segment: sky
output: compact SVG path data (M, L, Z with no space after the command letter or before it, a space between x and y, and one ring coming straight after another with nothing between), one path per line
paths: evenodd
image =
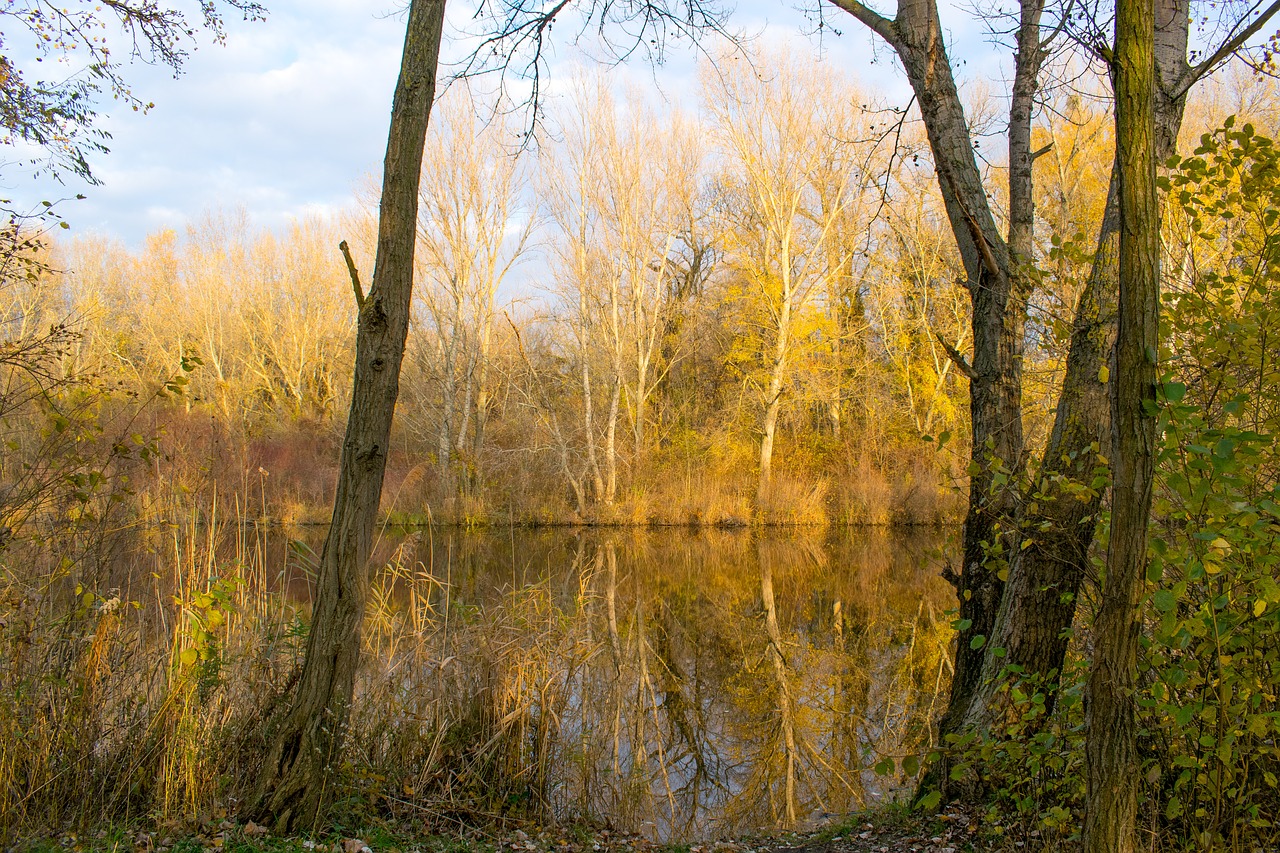
M136 64L124 70L138 97L156 106L142 114L104 104L100 126L111 134L110 153L91 160L101 186L87 186L70 178L62 185L11 169L0 175L0 191L20 205L87 195L58 205L73 234L98 233L139 248L147 234L166 228L182 229L208 212L243 210L253 224L271 228L285 227L292 218L350 208L359 183L380 168L404 29L403 6L383 0L268 0L265 22L228 21L226 45L203 44L191 55L177 80L167 68ZM885 100L905 103L909 90L890 53L844 13L830 12L843 33L818 40L808 35L813 23L790 4L757 0L738 4L729 20L734 29L772 48L815 52ZM677 49L657 69L641 59L609 72L615 85L637 85L656 92L658 100L679 102L690 97L700 55L689 48ZM967 13L948 10L946 22L969 73L1000 74L999 58L984 47L983 32ZM577 68L594 57L571 44L558 43L552 55L546 91L554 100ZM470 5L451 2L444 52L450 58L462 57L472 45L464 36Z

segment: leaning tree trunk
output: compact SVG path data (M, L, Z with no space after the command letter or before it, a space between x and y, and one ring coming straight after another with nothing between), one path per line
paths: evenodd
M1118 187L1114 170L1092 268L1077 305L1062 391L1037 482L1022 506L1020 547L1012 557L1000 610L988 646L1005 650L1003 658L989 654L960 729L995 730L1005 708L1000 701L1001 671L1013 666L1023 679L1051 682L1060 674L1102 502L1103 489L1092 482L1099 458L1109 447L1111 418L1106 372L1115 337L1115 298L1119 229ZM1051 711L1058 692L1052 684L1042 685Z
M1120 193L1119 304L1114 376L1111 385L1112 417L1112 507L1110 535L1100 608L1094 624L1094 650L1086 696L1086 796L1085 849L1091 853L1123 853L1134 850L1139 770L1135 690L1155 451L1155 395L1158 310L1159 216L1156 183L1154 21L1153 0L1119 0L1116 18L1116 138Z
M951 228L964 264L972 310L973 354L971 364L954 352L953 357L970 380L971 446L969 503L964 524L962 570L953 580L959 596L960 623L951 696L939 728L943 735L955 731L979 681L984 657L983 642L991 634L1003 590L1003 581L989 554L1011 549L1010 530L1016 495L1009 482L1022 463L1023 435L1021 414L1022 360L1025 314L1008 245L996 224L975 157L968 126L949 61L936 0L901 0L895 20L889 21L852 0L833 0L888 41L901 60L921 111Z
M353 394L341 458L332 522L321 554L315 602L303 666L289 709L267 725L268 749L255 787L250 811L269 820L281 831L311 830L322 816L333 793L334 769L339 762L361 650L361 630L369 584L367 564L379 505L408 324L412 288L419 182L426 131L434 92L446 0L412 0L401 66L394 98L385 162L376 259L369 296L362 296L357 275L352 278L359 307Z

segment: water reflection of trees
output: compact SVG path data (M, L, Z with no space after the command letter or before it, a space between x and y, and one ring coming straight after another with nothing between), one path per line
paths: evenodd
M820 812L839 813L885 795L893 780L876 777L871 769L881 758L920 754L927 745L929 715L946 681L949 594L926 553L937 537L857 530L827 538L727 532L681 533L508 533L506 538L439 532L403 544L379 586L366 691L372 701L399 701L416 737L385 730L375 751L398 750L401 765L417 769L405 788L416 796L497 810L532 804L562 817L588 817L659 836L721 834L764 825L802 823ZM380 740L365 732L355 739L367 744Z

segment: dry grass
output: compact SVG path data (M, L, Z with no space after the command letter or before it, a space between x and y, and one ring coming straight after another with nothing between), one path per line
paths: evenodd
M829 520L828 483L821 479L803 479L779 472L773 476L768 487L760 497L756 507L756 519L758 523L790 525L825 526Z
M709 804L721 803L745 827L758 825L760 807L778 795L776 765L755 746L772 717L763 675L725 662L759 657L765 641L757 617L759 554L747 532L702 541L622 538L592 541L566 534L525 544L427 529L382 552L365 622L366 659L347 736L348 756L332 777L338 812L347 821L406 816L438 823L509 816L608 818L686 831ZM69 564L50 556L48 543L10 542L0 585L0 837L144 817L192 819L233 805L262 750L260 721L287 690L306 638L311 553L211 501L170 494L151 503L158 516L120 528L97 544L108 551ZM793 678L817 697L829 693L829 673L872 655L879 667L918 666L900 653L831 646L831 636L794 633ZM805 602L812 571L827 572L815 549L782 544L770 551L784 601ZM886 709L859 711L849 753L856 765L869 737L884 751L915 748L883 733ZM838 780L814 762L799 796L808 802L859 769L844 767ZM812 743L823 743L836 711L819 703L801 714ZM739 767L754 767L755 793L723 787ZM893 687L891 704L915 708L920 701ZM880 633L859 630L860 643L878 644Z

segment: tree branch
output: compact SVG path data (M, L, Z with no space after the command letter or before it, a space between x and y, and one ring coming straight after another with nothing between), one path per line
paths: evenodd
M360 280L358 270L354 261L347 242L343 239L339 244L339 248L343 255L350 277L358 309L362 309L365 303L365 295Z
M1039 48L1046 56L1050 50L1052 43L1065 31L1072 14L1076 0L1068 0L1067 4L1060 14L1057 24L1049 35L1040 42Z
M937 173L946 184L946 190L950 192L962 214L976 250L979 254L981 264L996 281L1003 279L1004 274L980 225L976 218L966 205L957 190L951 175L940 168ZM971 280L965 287L972 292L977 285L977 280Z
M898 45L898 37L896 27L893 21L876 12L857 0L829 0L832 4L845 11L881 37L891 46L896 49Z
M969 363L963 354L954 346L947 341L939 331L935 329L931 329L936 339L944 349L951 360L964 375L971 380L975 379L977 375L975 370Z
M1224 43L1207 59L1189 69L1180 83L1177 93L1171 93L1169 97L1179 97L1187 92L1194 84L1245 45L1248 40L1258 33L1267 22L1280 11L1280 0L1274 1L1245 28Z

